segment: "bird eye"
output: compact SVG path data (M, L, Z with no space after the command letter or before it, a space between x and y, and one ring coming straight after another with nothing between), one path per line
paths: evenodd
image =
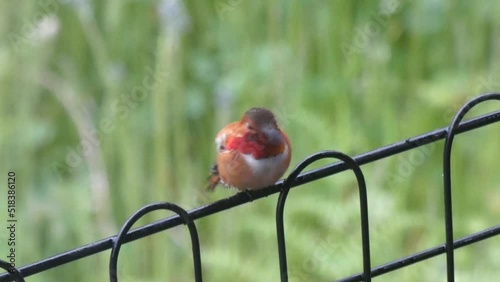
M260 142L265 144L268 143L269 143L269 139L267 135L263 133L259 133L258 136L258 138Z
M247 129L252 130L256 130L252 125L248 124L247 125Z

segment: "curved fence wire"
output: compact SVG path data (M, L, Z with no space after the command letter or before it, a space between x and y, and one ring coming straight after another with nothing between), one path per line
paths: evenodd
M352 157L338 151L324 151L313 154L297 165L287 178L265 189L238 193L230 197L187 211L172 203L154 203L141 208L128 219L118 234L18 268L11 268L7 262L0 260L0 267L8 271L0 274L0 282L13 281L24 281L24 278L95 254L112 248L109 267L110 281L118 281L116 270L120 245L131 242L174 227L183 224L188 225L192 246L195 281L202 281L201 254L195 222L197 220L276 193L280 193L276 211L276 223L279 260L277 266L282 282L288 281L288 273L283 215L285 203L290 189L349 169L353 171L358 182L360 201L363 269L357 274L339 279L338 281L369 281L373 278L408 266L442 254L446 255L447 281L454 282L454 250L496 236L500 234L500 224L456 240L453 235L452 182L450 163L452 146L455 135L482 127L500 121L500 110L462 122L463 117L473 107L480 103L490 100L500 100L499 92L478 96L463 106L457 113L449 127L439 129ZM369 217L369 208L364 177L360 166L380 160L445 138L443 154L443 180L445 231L444 244L374 267L370 264ZM160 209L170 210L178 214L144 226L130 230L132 226L139 218L148 213ZM324 158L335 158L341 161L304 173L301 173L307 166L316 161Z

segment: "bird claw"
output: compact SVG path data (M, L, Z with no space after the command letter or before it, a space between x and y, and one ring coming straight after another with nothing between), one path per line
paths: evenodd
M252 202L253 202L254 199L252 195L248 189L244 189L246 190L241 191L247 195L251 203Z

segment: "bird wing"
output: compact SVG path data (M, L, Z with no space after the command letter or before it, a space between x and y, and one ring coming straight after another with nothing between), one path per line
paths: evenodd
M229 124L219 131L215 139L216 147L217 152L220 153L226 151L227 149L226 145L228 140L235 136L241 135L241 133L237 130L239 126L240 122L234 122ZM221 179L219 175L218 165L216 162L211 168L211 172L208 178L208 184L205 190L211 191L220 183Z

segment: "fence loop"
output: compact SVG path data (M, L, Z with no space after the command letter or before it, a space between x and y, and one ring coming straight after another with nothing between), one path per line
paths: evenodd
M363 273L362 277L363 281L371 281L371 268L370 257L369 234L368 205L365 180L361 168L353 158L341 152L335 151L322 151L308 157L295 167L285 181L277 203L276 220L278 247L281 282L288 282L288 276L286 250L284 227L284 208L288 193L298 175L309 165L318 160L326 158L336 158L341 160L348 168L353 170L357 180L358 184L360 199L360 207L362 240L363 262Z
M5 261L1 260L0 261L0 268L2 268L10 273L11 276L15 276L13 278L18 282L25 282L24 278L17 268L11 266L11 264Z
M192 246L194 270L196 282L201 282L202 278L201 259L198 235L196 227L192 219L184 209L174 204L166 202L159 203L155 203L144 206L136 212L127 220L118 234L114 239L110 259L109 268L110 282L118 282L117 273L117 262L120 249L123 243L127 242L126 237L125 237L130 229L136 221L146 214L156 210L164 209L172 211L178 214L179 216L188 227L190 234Z
M451 176L451 152L453 140L458 130L461 121L466 114L468 112L475 106L480 103L489 100L500 100L500 93L489 93L491 94L486 94L476 97L465 104L458 112L455 116L447 131L443 153L443 170L444 192L445 222L445 231L446 241L445 245L447 264L447 272L448 282L454 282L454 261L453 228L452 205Z
M290 175L286 182L280 181L265 189L243 192L190 210L187 216L174 215L129 231L122 230L119 236L108 237L31 263L20 267L16 270L22 274L18 281L27 277L91 256L109 249L113 248L111 260L115 260L114 265L110 260L110 273L116 274L117 257L121 242L131 242L183 224L194 227L189 231L195 230L194 235L191 235L195 273L196 281L201 281L201 264L197 234L192 221L210 216L282 191L281 197L286 198L289 188L305 184L349 169L345 162L336 162L331 164L305 172L299 175L295 171L293 179ZM353 158L358 165L362 165L375 162L379 160L447 138L448 153L444 153L445 170L448 161L448 172L443 173L444 181L449 181L448 186L445 182L445 210L446 222L451 223L451 185L449 167L451 144L454 134L468 132L489 125L500 122L500 110L466 120L462 122L458 122L468 110L467 109L457 115L453 124L449 127L441 128L410 138L405 139L358 155ZM425 260L450 252L453 261L453 250L474 244L500 235L500 224L458 239L453 242L453 234L452 223L447 227L447 239L446 244L441 244L377 266L371 269L371 277L377 277ZM347 282L361 281L369 276L365 272L367 259L364 263L364 271L341 279L340 281ZM469 104L465 108L471 107L481 101L493 99L499 100L499 92L479 97L477 101ZM284 234L282 243L278 242L278 247L283 249L283 257L280 250L280 265L284 257L285 275L285 282L287 278ZM0 274L0 282L12 282L15 274L7 271ZM308 157L319 159L325 157L320 155ZM277 228L283 229L283 223L279 224L277 219ZM284 210L284 198L282 204L278 203ZM364 251L369 245L363 244ZM131 225L122 227L131 229ZM453 262L446 264L453 266ZM128 221L132 221L131 217ZM305 168L306 164L301 169Z

